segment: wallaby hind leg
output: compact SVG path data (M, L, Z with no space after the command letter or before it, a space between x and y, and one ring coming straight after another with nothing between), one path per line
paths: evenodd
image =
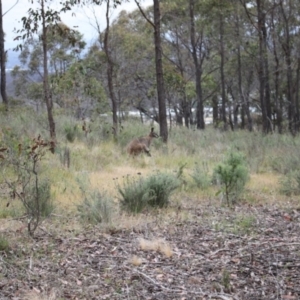
M150 150L149 148L144 145L142 146L144 146L143 149L144 153L145 153L150 157L151 157Z

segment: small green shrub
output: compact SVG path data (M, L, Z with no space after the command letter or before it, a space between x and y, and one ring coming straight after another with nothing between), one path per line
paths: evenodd
M195 167L193 168L191 176L197 188L204 189L208 188L211 183L211 180L209 176L208 175L208 169L207 164L203 164L201 167L198 163L195 163Z
M279 157L275 157L271 162L271 166L273 170L281 174L283 174L285 175L292 171L296 171L298 168L300 161L299 156L298 158L298 153L290 153Z
M134 213L138 213L142 212L145 208L150 207L160 207L158 208L166 207L169 203L169 198L171 194L180 184L179 178L173 175L159 172L150 176L146 178L141 177L138 179L128 176L126 179L123 187L118 186L118 191L122 197L121 202L121 209L130 212Z
M98 191L94 190L85 195L83 202L79 205L77 207L78 212L81 219L85 222L92 224L104 223L108 223L111 221L112 213L112 200L105 194Z
M9 250L9 244L7 240L4 236L0 235L0 252L5 252Z
M225 268L222 273L221 283L224 287L226 291L229 291L231 286L230 283L230 274L227 270L226 268Z
M285 195L287 196L296 195L300 195L300 172L299 170L295 170L288 173L280 179L280 193Z
M215 180L221 184L221 188L218 193L222 193L225 195L228 206L235 203L243 191L246 183L249 178L248 170L246 166L244 157L241 153L231 152L227 159L224 163L218 165L214 170L214 176Z
M250 234L253 227L255 227L256 223L256 221L255 217L251 216L252 215L248 216L244 215L246 216L241 216L236 218L235 222L235 226L234 231L236 234Z
M39 212L40 216L45 218L49 217L54 210L54 205L53 200L51 194L51 185L49 181L41 181L37 187L34 185L28 187L28 194L33 195L33 196L29 201L28 199L27 207L27 211L31 212L34 211L39 210ZM38 203L35 198L35 197L38 197ZM36 206L38 205L39 207Z
M10 149L5 152L1 161L2 177L4 178L11 195L12 199L16 198L20 200L24 207L28 216L28 232L32 237L40 222L41 217L49 215L53 209L53 204L49 203L50 195L50 186L49 182L41 180L40 164L47 152L51 151L53 153L55 145L52 141L46 141L42 139L40 135L32 140L23 136L24 142L12 133L4 135L3 141L4 149Z
M71 143L73 143L74 142L78 132L78 128L77 125L66 125L66 127L64 128L66 139Z
M78 213L82 221L87 222L91 224L105 223L109 223L112 218L112 208L113 208L112 204L113 200L103 192L102 193L95 189L91 189L87 182L82 181L78 180L80 189L82 193L83 197L83 202L77 206Z

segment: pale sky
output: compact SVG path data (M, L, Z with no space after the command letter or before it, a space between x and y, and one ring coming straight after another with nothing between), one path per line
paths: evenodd
M30 7L34 7L30 0L2 0L3 12L4 15L3 20L3 24L5 35L5 49L9 50L9 54L14 55L11 51L21 41L13 41L17 34L18 33L14 33L14 29L22 29L21 17L27 16L27 12ZM93 42L97 37L97 30L92 26L95 26L95 19L92 8L86 7L81 8L79 7L74 7L72 11L66 14L62 13L61 18L64 23L70 27L80 31L83 35L88 44ZM134 0L129 0L129 2L123 4L116 9L112 10L111 20L117 17L119 12L122 10L131 11L137 9L137 6ZM98 21L100 25L100 29L103 30L106 23L105 19L106 5L102 6L94 6L94 10ZM146 7L153 4L153 0L140 0L142 7ZM51 3L59 3L59 0L46 1L46 3L47 7ZM10 11L9 9L16 3L17 3ZM75 13L75 17L71 15Z

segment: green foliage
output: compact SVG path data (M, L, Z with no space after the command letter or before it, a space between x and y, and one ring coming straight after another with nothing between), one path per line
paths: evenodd
M197 188L204 189L208 188L211 183L211 180L208 174L208 168L207 164L203 163L201 167L196 161L194 168L193 168L191 176Z
M256 221L255 217L251 216L244 216L238 217L235 221L235 227L233 232L237 233L238 234L248 234L250 233L252 228L255 226L256 222Z
M272 169L278 172L278 173L285 174L285 175L291 172L296 171L298 170L300 161L298 154L299 153L295 153L291 152L293 153L287 153L282 157L276 157L272 159L271 163Z
M108 223L111 221L112 213L112 200L107 195L103 194L98 191L91 191L85 195L82 204L78 205L77 208L80 218L85 222L92 224L104 223Z
M214 178L220 183L222 187L218 193L222 192L225 195L228 206L235 203L238 199L244 189L245 185L249 178L248 170L245 164L245 158L241 153L231 152L225 162L216 166L214 170Z
M30 212L38 210L41 217L49 217L54 210L55 207L54 204L51 193L51 184L47 181L40 181L36 191L36 185L27 186L29 187L26 190L28 194L33 196L32 198L28 200L27 206L28 206L27 210ZM35 197L38 197L38 201L36 201Z
M87 184L82 181L79 181L79 185L81 192L83 196L83 202L77 206L78 213L81 219L84 223L96 224L101 223L108 223L112 220L113 199L107 195L103 191L102 193L97 190L91 188Z
M226 268L225 268L222 273L221 283L227 291L228 290L230 289L230 274L227 270Z
M2 235L0 235L0 252L6 252L8 251L10 247L9 248L9 243L7 239Z
M121 209L133 213L140 213L145 209L151 207L160 207L158 208L166 207L169 203L169 198L172 192L177 189L180 183L178 177L170 174L158 172L146 178L141 177L137 179L129 176L126 178L123 187L118 184L118 191L122 197L121 202Z
M295 171L291 171L284 176L280 179L280 193L281 193L288 196L295 195L300 195L300 171L298 170L293 170Z
M64 128L66 139L71 143L73 143L74 142L76 137L78 133L78 126L76 125L66 125L66 127Z
M53 211L53 203L51 202L50 185L47 180L43 181L40 174L40 166L45 154L50 150L52 153L54 148L54 143L43 140L40 136L32 140L27 139L21 140L9 130L4 136L2 149L7 149L2 156L1 164L3 180L7 185L10 190L12 199L16 198L20 200L26 211L28 218L28 231L32 237L40 222L41 217L47 216Z

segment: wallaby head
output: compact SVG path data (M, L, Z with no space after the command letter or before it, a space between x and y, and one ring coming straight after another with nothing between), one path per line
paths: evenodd
M142 153L146 153L149 156L151 156L149 147L153 138L158 138L158 135L154 132L154 128L152 127L150 132L148 136L142 137L137 138L131 141L127 147L127 150L129 154L134 156L138 155Z

